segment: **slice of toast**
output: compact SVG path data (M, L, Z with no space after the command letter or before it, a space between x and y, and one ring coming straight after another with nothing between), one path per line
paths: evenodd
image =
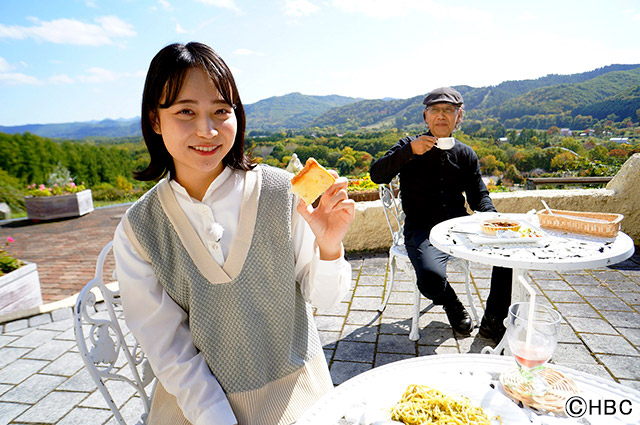
M305 167L291 179L292 186L291 191L304 200L307 205L312 205L317 198L335 182L335 178L313 158L309 158L306 162Z

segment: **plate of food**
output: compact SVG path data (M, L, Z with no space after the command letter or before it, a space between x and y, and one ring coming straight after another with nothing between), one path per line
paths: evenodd
M363 379L357 384L344 389L344 394L332 393L333 400L323 400L327 406L308 412L299 420L297 424L360 425L374 425L388 423L409 424L434 423L463 423L472 425L517 424L530 424L527 414L512 401L499 389L499 385L493 385L489 374L464 375L452 373L446 374L435 374L414 370L405 372L400 371L374 383ZM328 408L329 404L336 409Z

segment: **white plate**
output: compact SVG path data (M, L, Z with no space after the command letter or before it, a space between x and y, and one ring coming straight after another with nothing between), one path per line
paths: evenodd
M462 395L470 399L473 404L481 406L490 418L500 415L503 424L530 424L527 414L498 389L499 383L494 390L490 385L490 376L486 374L461 375L454 372L447 374L422 373L414 369L405 373L397 370L392 373L381 374L375 378L375 383L372 379L362 379L347 383L327 395L297 421L297 425L310 424L332 425L338 423L343 416L358 418L365 424L390 418L390 410L399 400L409 385L414 384L429 386L449 395ZM499 424L495 419L492 423Z

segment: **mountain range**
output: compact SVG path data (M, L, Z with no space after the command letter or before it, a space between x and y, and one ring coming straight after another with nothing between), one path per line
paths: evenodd
M535 116L575 115L591 116L597 119L611 118L615 121L621 121L626 118L640 120L640 64L614 64L583 73L564 75L551 74L537 79L506 81L498 85L477 88L464 85L454 86L464 95L467 118L478 119L494 118L500 121ZM367 100L336 95L318 96L291 93L286 95L273 97L245 105L248 133L253 133L308 129L355 130L363 128L378 128L416 124L421 124L424 93L405 99L381 99ZM75 139L107 137L133 137L140 136L139 118L53 124L36 124L16 126L0 126L0 132L11 133L29 132L44 137Z

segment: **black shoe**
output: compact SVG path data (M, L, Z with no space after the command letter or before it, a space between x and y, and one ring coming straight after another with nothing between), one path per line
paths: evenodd
M503 323L503 319L497 318L497 317L485 314L483 317L479 331L479 335L485 338L493 340L497 345L503 337L506 331L506 329Z
M473 328L473 323L468 313L458 298L456 297L454 300L442 305L446 313L451 326L456 332L463 334L470 334Z

